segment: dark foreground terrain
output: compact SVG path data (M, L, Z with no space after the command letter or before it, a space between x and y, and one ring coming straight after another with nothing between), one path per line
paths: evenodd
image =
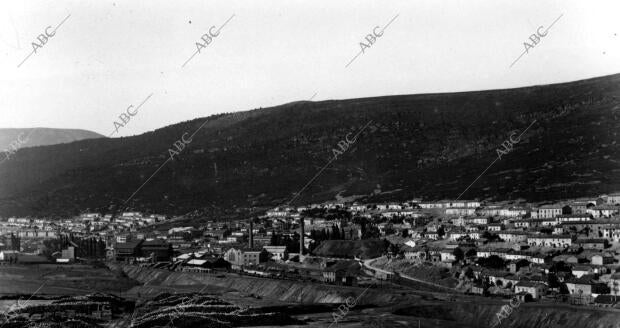
M43 282L56 285L63 281L58 277L49 277L46 281L30 279L30 284L22 284L20 304L26 307L15 307L16 299L3 300L2 319L5 328L48 327L247 327L381 327L489 327L495 322L501 306L508 304L509 300L433 292L426 292L403 287L398 288L388 285L370 288L337 286L242 276L234 274L210 274L175 272L124 265L112 267L112 272L100 268L102 276L118 274L118 270L126 272L128 281L137 281L138 285L132 284L117 292L89 292L85 290L72 296L62 295L60 290L39 288ZM521 304L510 316L502 321L501 327L576 327L597 328L620 327L620 310L537 302ZM5 280L9 277L5 272L0 284L5 286L19 280Z

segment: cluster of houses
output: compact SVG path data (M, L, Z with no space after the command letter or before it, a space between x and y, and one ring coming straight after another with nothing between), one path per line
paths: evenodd
M327 282L353 284L361 273L356 265L341 259L332 263L326 258L315 271L298 267L310 253L312 244L321 241L316 232L324 232L332 239L386 238L393 235L403 237L406 242L400 245L400 256L414 265L425 262L444 267L467 266L492 283L500 281L502 286L510 285L513 293L521 293L527 289L532 296L545 295L546 282L522 278L519 272L525 270L514 265L527 260L528 275L547 275L555 262L563 262L570 266L567 277L559 277L571 294L598 296L602 290L617 296L618 262L614 244L620 243L620 192L597 197L573 199L551 204L485 203L473 200L411 201L372 204L332 202L294 207L277 207L266 212L264 216L250 220L212 221L200 227L177 227L164 231L142 228L168 219L163 215L147 215L137 212L126 212L116 216L88 213L72 219L56 221L24 218L10 218L0 221L0 237L11 234L23 240L34 239L52 239L59 234L73 233L82 236L97 236L105 240L107 260L157 265L164 262L168 269L188 271L235 270L263 276L280 276L293 273ZM495 257L507 262L507 266L501 270L484 270L475 260ZM341 216L314 215L316 209L349 214L348 219ZM364 237L369 228L376 228L378 236ZM62 257L71 257L71 249L63 250ZM459 257L456 248L461 249L465 256ZM360 217L368 222L366 226L359 222ZM479 291L483 287L475 286L471 290ZM0 238L0 252L3 245Z

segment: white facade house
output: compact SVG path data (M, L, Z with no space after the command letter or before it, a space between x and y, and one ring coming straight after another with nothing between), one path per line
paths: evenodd
M542 246L556 248L566 248L572 245L572 236L531 236L526 239L529 246Z
M289 254L286 246L263 246L264 249L270 254L271 254L271 259L272 259L276 261L284 261L288 260L288 254Z
M615 192L617 193L612 193L606 196L606 203L611 205L620 204L620 192Z
M498 235L501 239L507 242L520 242L525 241L527 240L527 236L526 234L522 232L518 232L504 231L505 232L500 232Z
M538 210L538 218L554 218L557 216L562 214L562 205L543 205L545 206L541 206Z

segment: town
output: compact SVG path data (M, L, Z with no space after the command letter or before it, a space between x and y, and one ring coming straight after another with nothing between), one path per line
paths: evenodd
M93 262L120 263L148 268L207 274L233 273L268 279L289 279L314 283L353 286L378 286L377 282L392 285L408 286L431 291L517 298L523 302L563 302L571 304L615 307L620 290L620 192L606 195L564 200L556 203L538 203L484 202L472 200L452 200L428 201L420 199L387 203L329 202L295 207L280 206L247 220L210 220L206 225L157 229L157 225L173 220L167 215L123 212L116 215L101 213L85 213L76 217L58 220L23 217L3 218L0 222L0 261L3 265L49 263L64 264Z

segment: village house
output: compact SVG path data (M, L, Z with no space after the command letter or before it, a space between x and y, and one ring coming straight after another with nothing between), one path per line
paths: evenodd
M496 216L510 218L521 218L528 214L528 209L523 207L490 205L492 206L487 206L483 208L478 208L476 212L478 215L485 216L491 216L495 217Z
M477 201L457 200L453 201L449 200L442 200L444 201L432 202L420 202L419 205L420 207L425 209L442 208L459 208L463 207L474 208L474 209L480 207L481 203Z
M469 225L464 227L464 230L469 233L470 232L478 232L481 230L477 227L479 226L473 225Z
M466 200L462 202L466 203L465 204L464 206L466 207L473 208L479 208L481 205L482 204L478 201L470 200Z
M525 219L523 220L515 221L513 224L515 228L520 228L525 230L543 227L548 227L553 226L558 224L555 219Z
M533 246L542 246L556 248L567 248L572 245L573 238L570 236L561 236L528 236L527 241L528 245Z
M571 208L571 212L578 215L581 214L585 214L588 207L589 206L588 202L584 201L574 201L569 203L569 205ZM591 206L596 206L594 205L589 205Z
M349 210L353 212L363 212L367 211L367 206L363 204L354 203L354 204L349 207Z
M529 294L535 300L539 299L546 294L548 288L545 284L536 282L528 281L519 281L515 286L515 294L521 294L519 293Z
M449 208L445 208L445 214L451 216L469 216L474 215L476 210L475 208L467 207L453 207Z
M538 223L538 227L553 227L561 224L560 223L557 219L540 219L536 220Z
M418 205L423 209L428 209L443 208L443 204L438 202L420 202Z
M609 243L607 239L602 238L600 239L578 239L576 240L576 244L584 249L592 249L603 250L608 247L609 247Z
M397 203L390 203L387 205L387 209L392 210L402 210L403 208L403 206L401 204Z
M426 232L422 234L424 235L424 237L428 239L435 240L439 240L440 238L439 234L436 232Z
M476 214L482 216L491 216L491 217L495 216L499 216L500 211L502 207L495 205L489 205L484 207L476 209Z
M492 223L487 226L487 230L493 232L498 232L504 229L504 228L503 224L497 223Z
M613 205L618 204L620 204L620 192L616 192L608 195L607 196L605 199L607 204Z
M451 249L444 249L440 251L441 262L452 262L456 260L456 258L453 253L455 251Z
M527 240L527 235L525 232L517 231L503 231L498 234L498 235L501 239L507 242L523 242Z
M267 211L266 213L267 217L273 218L274 217L286 217L291 215L294 211L294 209L290 207L277 207L275 208Z
M585 265L576 265L571 269L571 273L576 277L579 278L585 275L589 275L593 274L594 271L593 271L592 267Z
M538 218L554 218L559 215L566 214L570 214L570 207L566 205L560 204L554 204L550 205L545 205L541 206L538 210Z
M513 273L517 271L516 269L516 265L513 263L512 263L515 270L513 271L509 271L512 273L511 274L504 277L504 281L507 283L502 287L513 289L515 285L519 282L519 277Z
M533 220L529 219L530 220L522 220L514 222L514 227L517 228L524 229L528 229L531 227L533 227Z
M155 261L170 261L173 254L173 250L171 244L163 240L159 239L155 239L153 240L146 241L141 244L141 254L148 257L152 256Z
M552 261L555 262L563 262L571 264L576 264L579 262L577 257L573 255L566 254L562 254L552 258Z
M471 218L465 218L465 222L466 224L481 225L486 225L492 222L492 219L488 217L473 217Z
M453 241L456 241L462 238L468 237L472 239L476 240L480 238L480 233L478 232L468 232L465 231L461 232L453 232L449 233L449 239Z
M403 254L406 260L410 261L411 262L417 262L424 261L430 256L425 248L417 247L411 247L406 249L405 250Z
M115 251L116 259L120 261L126 260L133 259L140 256L140 247L143 241L144 240L137 240L139 241L122 243L117 243L115 247Z
M600 217L609 218L620 214L620 206L606 205L600 205L587 209L587 213L592 215L593 218L602 218Z
M601 229L602 237L612 240L615 242L619 242L620 240L620 224L611 224Z
M288 246L263 246L263 249L267 251L270 255L270 258L275 261L284 261L288 260L289 253L287 247Z
M499 287L501 287L506 286L510 279L508 278L512 277L512 274L508 272L502 271L493 271L488 273L485 275L489 278L489 282L490 282Z
M551 259L551 257L540 254L538 254L530 256L528 260L533 263L538 264L542 264L549 263Z
M255 265L261 263L266 262L268 258L268 253L263 248L259 249L239 248L234 248L234 247L227 250L224 254L224 259L231 264L232 269L240 269L246 266Z
M598 255L593 255L591 258L591 264L594 265L602 265L613 264L614 262L614 258L612 255L608 254L596 254Z
M573 278L566 281L566 285L568 290L571 295L579 295L588 296L609 293L609 287L605 284L597 281L586 275L579 278Z
M475 283L477 284L472 285L470 292L473 294L480 295L485 295L487 292L486 288L481 284L479 283Z
M560 222L579 222L588 221L592 220L592 216L589 214L564 214L556 217L557 221Z
M620 295L620 272L616 272L611 275L607 283L608 286L610 290L610 294L613 295Z
M524 217L528 212L528 209L527 209L523 207L510 207L506 208L504 207L500 209L499 215L503 217L520 218Z
M463 226L467 223L465 223L465 218L462 216L457 217L459 218L452 218L451 222L452 224L453 225L458 227Z
M351 286L357 284L357 277L359 273L360 269L359 263L352 261L339 261L331 265L325 267L322 272L323 281L327 283L333 283L339 285L344 285Z
M509 250L503 254L503 258L507 260L515 261L524 260L528 260L530 257L530 255L523 252L511 250Z

